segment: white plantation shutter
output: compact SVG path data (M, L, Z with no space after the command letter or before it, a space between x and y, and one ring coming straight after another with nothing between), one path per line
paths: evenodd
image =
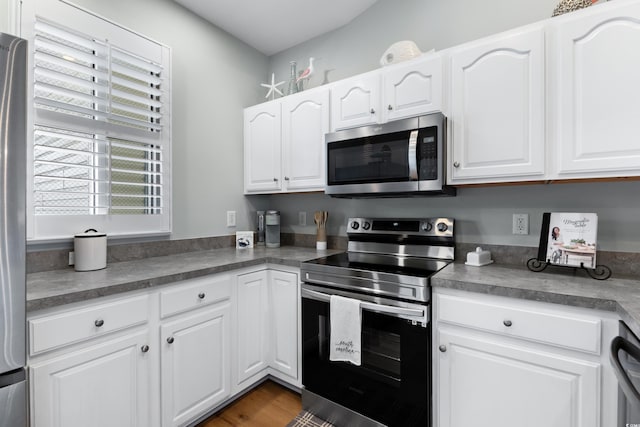
M31 210L36 229L31 238L55 238L56 223L68 225L79 219L95 228L101 223L109 224L111 235L167 231L167 219L155 220L151 217L168 216L167 199L170 148L165 121L168 110L168 71L161 62L127 50L127 46L121 46L37 17L33 29L33 102L34 112ZM134 216L145 217L150 220L126 220ZM118 223L126 225L118 230ZM127 31L114 27L119 32Z

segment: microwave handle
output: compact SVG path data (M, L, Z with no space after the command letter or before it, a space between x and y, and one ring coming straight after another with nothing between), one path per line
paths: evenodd
M417 146L418 130L413 130L410 134L409 141L408 158L409 172L409 176L410 180L414 181L418 181L417 158Z

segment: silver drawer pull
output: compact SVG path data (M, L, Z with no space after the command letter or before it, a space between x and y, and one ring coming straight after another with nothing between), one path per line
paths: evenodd
M97 319L96 321L95 319L94 325L97 327L102 327L104 324L104 320L102 319Z
M446 352L447 350L446 346L444 345L440 345L439 348L440 352Z
M148 345L144 345L141 347L141 351L144 353L147 353L149 350L150 349Z
M512 325L512 321L508 320L504 320L503 322L504 326L509 327L513 326Z
M174 338L172 337L168 337L166 341L167 341L168 344L172 344L174 342Z
M198 294L198 298L202 300L203 299L204 299L206 295L204 294L206 293L202 292Z

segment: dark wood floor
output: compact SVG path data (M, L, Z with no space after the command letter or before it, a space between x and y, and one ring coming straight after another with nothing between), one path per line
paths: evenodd
M285 427L301 410L301 402L300 395L272 381L266 381L256 388L218 413L201 423L196 427L228 427L232 426L257 427Z

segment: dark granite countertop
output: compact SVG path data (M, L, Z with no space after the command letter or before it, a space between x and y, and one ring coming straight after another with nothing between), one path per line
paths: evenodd
M76 272L72 268L27 274L27 308L28 312L109 295L156 286L221 272L269 263L295 267L299 267L301 262L340 252L336 250L318 251L314 249L297 247L284 247L273 249L259 248L237 250L233 248L226 248L184 253L147 259L109 264L106 269L87 272Z
M578 271L576 275L566 273L574 270L564 269L550 267L550 272L533 273L525 267L491 265L480 267L468 266L464 264L455 263L448 266L432 278L432 286L538 301L616 312L635 334L640 336L640 279L619 279L595 280Z

